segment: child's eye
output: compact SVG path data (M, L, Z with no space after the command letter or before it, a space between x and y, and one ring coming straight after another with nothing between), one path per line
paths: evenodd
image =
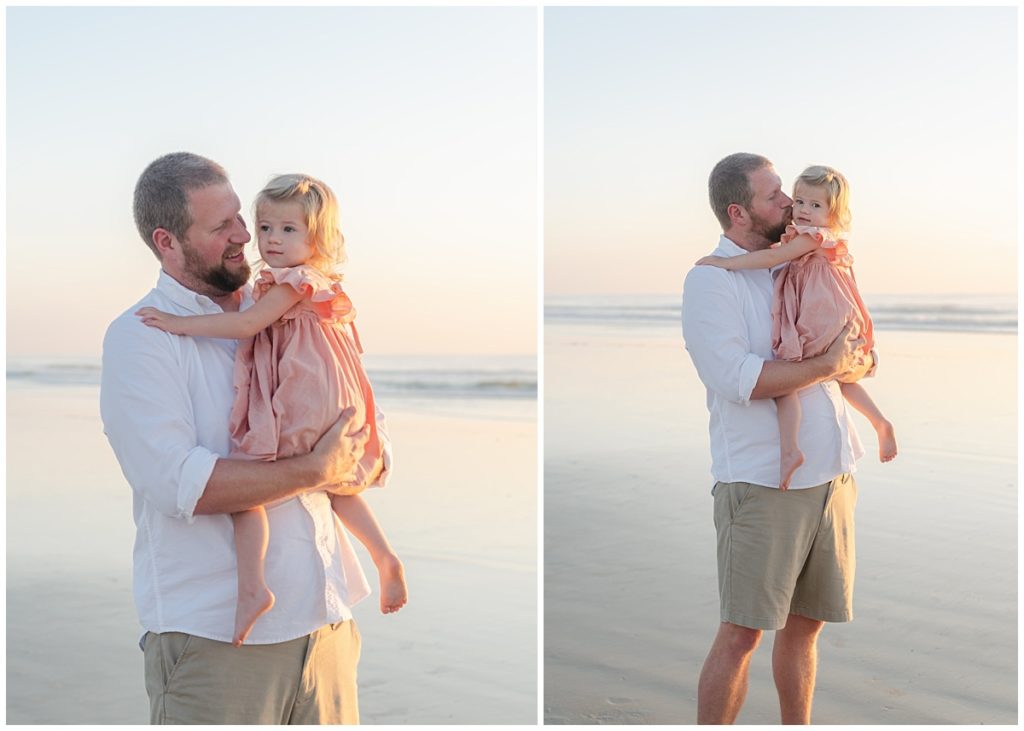
M295 231L295 228L291 226L284 226L284 231L289 233Z
M268 230L269 230L269 226L265 224L260 224L259 226L259 230L264 232Z

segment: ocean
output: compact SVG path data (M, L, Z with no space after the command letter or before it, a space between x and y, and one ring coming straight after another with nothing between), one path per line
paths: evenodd
M448 355L371 356L363 358L379 402L387 414L388 405L408 410L457 416L521 420L534 419L537 389L536 358L526 355L452 356ZM102 362L98 356L8 356L6 373L8 388L53 387L99 387Z
M864 299L877 330L976 332L1016 334L1017 330L1017 299L1015 294L994 295L986 294L965 295L927 294L864 294ZM679 334L681 318L681 296L677 294L556 296L548 297L545 304L545 322L586 326L602 325L614 328L641 328L646 335L670 330L675 334Z

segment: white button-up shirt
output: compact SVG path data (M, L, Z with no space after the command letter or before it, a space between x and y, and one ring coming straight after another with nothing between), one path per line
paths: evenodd
M228 422L234 396L232 376L236 342L232 340L175 336L144 325L133 312L146 305L179 315L217 314L223 310L207 297L192 292L161 271L156 288L110 324L104 340L100 403L104 430L133 492L133 512L137 531L134 552L133 590L142 628L156 633L178 631L226 642L232 640L237 592L236 556L230 515L194 515L195 508L218 459L230 454ZM277 598L274 607L255 624L247 642L255 644L279 643L306 635L326 624L350 619L350 607L370 594L366 578L346 535L332 510L328 496L321 491L267 505L270 533L265 579ZM243 308L252 302L246 287Z
M773 279L769 269L731 271L711 266L696 266L688 273L683 288L682 323L685 346L707 391L713 479L722 482L746 482L778 488L780 473L780 441L775 400L750 398L765 361L774 359L771 346ZM846 472L853 472L864 451L837 382L830 380L798 391L803 412L798 441L806 461L795 473L790 486L796 490L825 483ZM713 255L728 257L748 253L723 235Z

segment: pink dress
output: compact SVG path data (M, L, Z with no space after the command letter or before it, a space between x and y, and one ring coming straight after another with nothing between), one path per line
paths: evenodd
M370 435L352 484L361 484L383 458L382 436L377 422L373 392L360 358L361 348L354 326L355 309L340 285L313 267L302 265L291 268L268 268L261 271L252 291L256 301L276 284L290 285L305 296L277 321L247 341L239 342L234 372L236 395L230 419L233 456L270 461L310 452L318 439L335 423L344 407L356 406L353 432L370 423Z
M780 271L775 281L772 314L773 325L772 338L773 351L779 360L798 361L824 353L850 320L854 321L854 330L867 340L862 352L869 353L874 346L872 321L858 290L852 267L853 259L846 251L847 235L819 227L790 225L781 239L784 243L803 233L812 234L821 247L789 263Z

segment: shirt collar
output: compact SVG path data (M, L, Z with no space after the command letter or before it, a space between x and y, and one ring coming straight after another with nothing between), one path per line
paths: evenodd
M187 288L161 269L159 273L156 289L174 303L189 312L196 314L217 314L223 312L222 308L209 297L195 292ZM242 297L243 307L251 298L249 283L243 286Z
M742 248L730 239L723 233L720 237L719 245L716 254L721 256L730 257L750 253L750 252Z
M720 238L719 245L714 254L725 258L751 253L750 251L742 248L723 233ZM774 275L785 266L784 262L773 267L768 270Z

